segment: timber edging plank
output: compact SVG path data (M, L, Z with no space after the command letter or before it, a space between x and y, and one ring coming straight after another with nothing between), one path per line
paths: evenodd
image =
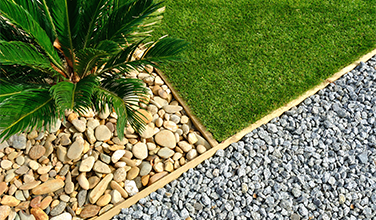
M291 101L285 105L271 112L271 113L242 130L219 144L199 121L191 112L188 107L178 94L166 79L166 78L158 69L157 72L165 83L167 84L175 98L183 107L189 117L195 126L209 143L212 147L211 149L200 155L161 179L155 183L142 190L134 196L116 205L111 209L97 218L100 219L111 219L113 216L118 214L122 208L127 208L131 206L141 199L147 196L151 193L162 187L181 176L185 172L201 163L205 160L213 156L217 150L226 148L231 144L239 141L248 133L262 125L267 123L274 118L278 117L293 107L298 105L304 100L325 87L356 67L361 62L365 62L376 55L376 48L360 58L356 61L340 70L332 76L328 78L323 82L312 89L308 90L296 99Z

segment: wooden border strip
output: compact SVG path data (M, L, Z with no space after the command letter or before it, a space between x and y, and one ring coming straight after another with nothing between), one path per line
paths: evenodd
M185 172L201 163L205 160L213 156L218 149L224 149L231 144L239 141L243 136L262 125L267 123L274 118L279 116L293 107L297 105L310 96L314 94L356 67L361 62L365 62L375 55L376 55L376 48L356 61L342 69L327 79L322 83L310 90L309 90L294 100L272 112L248 127L242 130L221 143L216 145L205 153L200 155L183 166L174 171L155 183L149 186L138 193L135 196L131 197L115 206L97 218L104 219L111 219L113 216L118 214L122 208L127 208L138 202L138 200L147 196L151 193L162 187L181 176ZM195 123L196 128L201 129L207 133L202 132L202 133L206 139L205 135L211 134L206 131L205 127L200 124L197 119L198 127ZM188 108L185 110L190 118L195 120ZM174 95L177 94L171 86L170 88ZM175 96L175 98L179 97L178 101L180 102L181 98L179 96ZM185 103L183 101L179 104Z

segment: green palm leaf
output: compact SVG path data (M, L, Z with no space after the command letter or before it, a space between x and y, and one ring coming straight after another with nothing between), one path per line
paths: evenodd
M0 65L0 76L1 80L7 80L13 83L17 82L22 84L23 83L35 84L40 85L48 85L48 83L52 83L53 81L48 74L26 66L8 66Z
M102 58L106 57L108 55L106 51L96 49L92 48L86 48L81 50L76 53L76 61L75 65L76 65L75 69L77 74L81 77L92 73L88 71L90 71L96 66L101 66L98 61Z
M112 54L119 53L122 49L122 48L117 42L108 40L103 40L97 44L95 48L99 50L103 50L107 52L108 54Z
M18 94L15 94L8 98L4 100L0 103L0 128L2 131L0 135L0 139L2 138L7 139L11 136L21 131L29 131L33 129L40 129L49 124L54 124L58 117L53 100L49 93L48 89L27 89Z
M90 47L94 46L90 44L91 40L96 32L99 27L100 29L101 22L106 15L111 1L101 0L91 0L89 1L83 1L82 7L80 11L80 20L81 26L76 39L75 40L75 45L79 48L83 48Z
M119 138L123 138L124 133L124 129L128 122L137 132L141 132L144 130L145 126L144 122L140 116L135 113L136 108L140 99L145 99L146 89L142 81L137 79L129 79L119 78L116 76L106 76L102 81L102 87L98 88L95 92L93 104L94 103L96 109L104 109L106 104L108 104L111 110L113 108L118 116L118 119L116 127Z
M136 44L131 45L122 50L121 50L117 53L115 53L108 57L108 59L105 65L102 70L97 74L100 74L105 73L115 68L122 72L126 72L133 68L131 68L131 66L127 65L130 61L133 55L142 41L141 41Z
M30 0L14 0L17 4L21 6L32 16L34 20L38 22L38 23L44 31L45 30L50 39L51 43L55 40L56 36L54 33L54 30L52 22L46 14L45 8L43 4L44 3L40 1Z
M3 79L0 79L0 103L5 99L11 96L16 94L20 94L25 88L25 86L24 85L11 83Z
M181 57L177 55L179 55L182 51L184 51L188 44L186 41L180 39L170 38L162 38L154 44L147 49L144 53L141 58L141 60L148 60L146 61L161 63L173 61L181 61Z
M14 2L9 0L0 0L0 9L1 15L9 20L10 22L26 32L33 37L35 42L40 46L46 54L52 63L60 69L62 70L64 69L61 61L58 55L53 46L52 42L47 34L33 17L23 8L18 5Z
M38 52L36 50L31 44L23 43L25 42L13 41L9 42L0 40L0 65L17 65L26 66L50 74L51 76L55 76L59 75L51 66L49 60L47 59Z
M97 81L97 77L91 75L82 79L77 83L73 83L65 81L60 82L50 88L51 95L54 99L59 110L60 114L63 114L66 109L70 109L79 112L83 112L84 109L92 107L92 97L94 90L94 88L98 86L99 82Z
M79 9L78 9L80 5L78 0L49 0L48 4L53 20L58 38L65 56L71 61L73 65L72 67L74 73L74 65L75 61L74 52L73 37L78 32L79 26L77 18L78 18Z
M26 33L19 29L13 26L2 17L0 15L0 40L11 41L17 41L28 42L28 43L32 42L31 38Z
M154 4L152 0L139 0L137 1L133 0L131 1L127 1L127 3L120 2L118 8L115 7L113 11L111 11L108 18L101 28L98 32L97 36L94 40L97 42L99 42L106 39L118 42L120 44L131 44L145 38L146 36L150 36L150 30L163 18L160 15L162 11L158 11L161 7L161 3Z
M131 70L143 68L147 65L151 65L157 67L156 64L161 64L168 63L174 61L180 61L183 59L178 55L186 48L188 44L186 41L180 39L170 38L163 38L153 44L146 50L144 52L139 60L130 61L132 56L137 48L142 42L142 41L127 48L111 56L101 72L99 74L106 72L114 68L118 69L122 73L126 73Z

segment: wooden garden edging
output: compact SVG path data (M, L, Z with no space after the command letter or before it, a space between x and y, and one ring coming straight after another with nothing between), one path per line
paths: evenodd
M171 90L174 97L181 105L184 109L197 129L210 144L213 148L200 155L161 179L155 183L149 186L138 193L135 196L131 197L115 206L97 218L107 220L118 214L122 208L127 208L131 206L141 199L147 196L158 189L163 187L167 184L176 179L185 172L201 163L205 160L213 156L217 150L226 148L231 144L239 141L248 133L264 124L268 123L272 119L281 115L307 98L313 95L328 85L356 67L361 62L365 62L375 55L376 55L376 48L356 61L342 69L317 86L312 89L307 91L296 99L277 109L248 127L242 130L236 134L219 144L192 113L186 104L181 98L168 81L162 72L158 71L157 72Z

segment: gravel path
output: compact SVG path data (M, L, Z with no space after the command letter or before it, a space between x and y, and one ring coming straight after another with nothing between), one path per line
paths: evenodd
M343 77L316 94L306 99L303 103L287 112L280 117L246 135L243 139L224 150L220 150L210 159L185 173L181 177L143 199L130 208L124 210L112 219L170 219L174 220L183 219L258 219L326 219L376 219L376 59L376 55L366 63L362 63Z

